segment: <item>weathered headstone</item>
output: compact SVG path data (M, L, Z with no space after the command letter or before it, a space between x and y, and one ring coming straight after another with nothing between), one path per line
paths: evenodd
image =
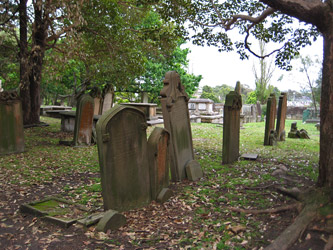
M231 91L226 97L224 108L223 132L223 138L222 161L223 164L228 164L233 162L237 160L239 156L239 145L240 123L240 110L242 106L242 102L241 95L235 91Z
M269 98L268 97L267 106L266 116L265 131L264 144L265 146L269 145L272 146L274 141L272 137L272 135L274 135L275 126L276 108L276 99L274 94L271 94ZM272 132L273 130L273 134Z
M3 92L2 84L2 80L0 80L0 92Z
M279 99L277 118L276 128L277 140L280 141L285 141L286 132L285 131L285 125L287 106L287 93L282 92L279 98Z
M175 71L170 71L166 73L164 81L164 86L160 93L161 97L161 103L165 128L170 132L170 154L171 164L170 164L172 180L175 181L180 181L186 178L186 167L187 163L194 159L193 145L189 113L188 108L188 102L189 98L185 92L183 85L181 83L179 74Z
M102 103L101 93L100 89L97 87L93 87L90 92L90 96L94 99L94 115L100 115L101 113L101 101Z
M165 201L168 197L164 196L172 194L171 189L170 191L164 190L164 194L160 195L162 190L168 188L169 184L169 166L170 162L169 153L169 137L170 139L169 133L165 129L156 127L151 134L148 141L148 158L150 170L150 178L151 194L153 201L160 197L160 201Z
M144 113L138 109L121 105L114 107L101 116L96 126L97 140L101 177L103 202L105 210L113 209L119 211L124 211L144 206L150 203L151 199L150 185L149 168L147 153L147 140L146 131L147 125Z
M102 113L100 114L103 114L107 111L111 109L113 105L114 92L112 86L109 84L107 84L103 90L103 98Z
M80 97L77 104L75 121L74 136L74 145L77 146L85 145L89 145L91 144L92 134L93 123L94 109L94 101L93 99L90 95L86 94Z
M297 128L297 122L293 122L291 125L291 129L289 133L288 134L288 138L295 138L310 139L310 138L306 130L303 129L299 130Z
M11 92L5 91L0 93L0 155L5 154L15 153L19 153L24 151L24 140L23 123L22 112L21 101L18 96L17 92Z

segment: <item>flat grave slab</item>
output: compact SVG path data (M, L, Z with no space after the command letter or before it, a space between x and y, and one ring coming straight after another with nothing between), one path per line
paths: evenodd
M240 158L246 160L257 160L258 156L258 154L242 154Z

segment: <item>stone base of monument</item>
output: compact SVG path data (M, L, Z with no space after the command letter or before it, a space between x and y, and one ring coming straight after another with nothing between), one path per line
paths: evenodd
M171 190L168 188L163 188L159 194L158 195L156 200L161 203L163 203L169 199L173 194L172 190Z
M102 232L107 232L107 230L115 230L126 224L126 220L125 216L121 214L114 210L110 210L106 211L103 217L103 219L102 217L97 225L96 230Z
M20 210L21 213L27 213L32 214L36 216L41 216L45 220L62 227L67 228L71 225L75 223L77 220L87 216L89 210L82 206L66 200L56 197L49 197L44 199L26 204L21 205Z
M190 160L186 165L185 169L188 180L193 181L195 181L203 177L203 172L200 165L197 161L193 160Z

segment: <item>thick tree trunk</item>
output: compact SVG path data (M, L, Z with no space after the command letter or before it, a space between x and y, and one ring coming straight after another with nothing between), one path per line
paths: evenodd
M326 25L328 25L327 29L323 32L324 42L324 53L322 81L321 99L320 122L320 151L319 172L318 185L320 186L329 188L332 201L333 199L333 23L332 21Z

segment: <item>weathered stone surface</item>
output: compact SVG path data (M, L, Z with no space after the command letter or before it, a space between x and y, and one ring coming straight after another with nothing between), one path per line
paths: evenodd
M190 160L186 165L186 174L189 180L191 181L195 181L203 177L203 172L200 165L197 161L193 160Z
M265 130L264 145L267 146L267 145L272 146L273 141L271 137L272 135L271 131L273 131L275 130L275 126L276 108L276 99L274 94L271 94L269 98L268 97L267 106L266 117Z
M76 111L76 116L74 132L74 145L77 146L86 145L90 145L91 143L92 134L94 110L94 101L93 99L90 95L86 94L79 98Z
M173 193L172 190L171 190L168 188L163 188L158 195L156 200L161 203L163 203L168 200L168 199L172 197Z
M291 125L291 129L289 133L288 134L288 138L295 138L310 139L310 138L306 130L302 129L300 130L297 129L297 123L295 122L294 121Z
M151 134L148 141L148 157L150 172L150 182L152 199L155 200L162 189L168 187L169 183L169 167L170 163L169 152L169 138L170 138L169 134L165 129L156 127Z
M226 97L224 108L223 134L222 162L224 164L228 164L233 162L237 160L239 156L239 144L240 122L240 110L242 106L242 101L241 96L235 91L231 91Z
M23 123L21 102L16 92L4 91L0 93L0 155L5 154L15 153L19 153L24 151L24 140Z
M103 115L101 117L97 123L96 128L102 187L102 193L105 210L113 209L119 211L124 211L144 206L150 203L151 199L149 169L147 153L147 138L146 131L147 125L144 113L136 108L119 105L114 107Z
M100 111L101 109L101 100L102 102L101 98L99 98L95 97L94 100L94 115L98 115L102 113Z
M180 77L178 73L174 71L170 71L166 73L164 81L164 86L160 93L161 97L161 103L165 128L170 132L170 154L171 164L170 164L172 180L175 181L180 181L186 178L185 166L187 162L194 159L192 136L190 122L190 118L188 108L188 101L189 99L180 80Z
M111 84L108 84L104 87L103 92L103 102L101 114L103 114L107 111L111 109L113 105L114 93L114 92L113 88Z
M243 154L239 157L245 160L257 160L258 156L258 154Z
M93 214L81 219L77 220L78 223L84 225L88 227L97 223L104 217L105 213L106 212L101 212L99 213Z
M126 220L125 216L121 214L114 210L109 210L107 211L106 211L103 217L98 223L96 227L96 230L100 232L107 232L107 230L115 230L126 224Z
M277 140L280 141L285 141L285 125L287 106L287 93L282 92L279 98L278 110L277 115L277 121L276 126Z

